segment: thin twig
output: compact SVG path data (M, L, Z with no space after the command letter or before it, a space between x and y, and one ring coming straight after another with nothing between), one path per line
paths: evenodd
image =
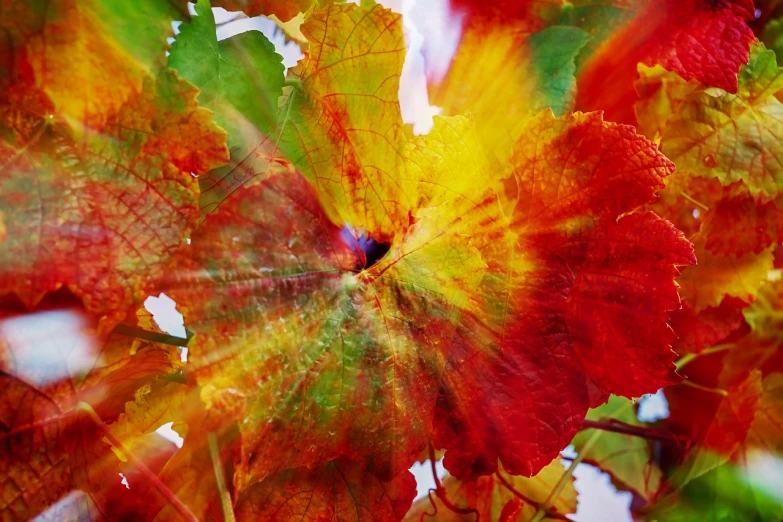
M678 443L677 439L672 433L627 424L612 418L609 422L595 421L586 419L582 425L582 429L595 429L617 433L658 441Z
M85 413L103 433L106 438L128 458L128 459L144 476L166 499L179 514L188 522L200 522L195 515L160 479L157 475L150 470L147 466L132 454L124 445L108 428L90 405L85 402L81 402L77 405L77 409Z
M209 432L207 436L209 450L213 465L213 469L215 476L216 484L220 497L224 520L224 522L235 522L235 517L233 511L230 494L226 488L222 465L219 452L217 437L214 432Z

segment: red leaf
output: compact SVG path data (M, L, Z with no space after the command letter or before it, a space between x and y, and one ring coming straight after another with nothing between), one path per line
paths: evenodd
M634 19L604 42L584 66L578 77L577 108L581 110L604 110L608 120L632 123L636 121L633 107L638 97L633 84L638 77L637 66L640 62L650 66L658 64L688 80L695 79L708 86L719 87L729 92L737 92L737 74L741 65L747 62L750 44L756 39L745 21L754 19L753 0L649 0L646 8L640 11Z
M679 299L674 279L679 272L676 266L695 262L692 247L674 226L652 213L639 213L625 216L616 224L610 223L570 240L568 248L577 277L568 299L570 330L578 353L589 376L601 390L632 398L680 381L675 373L671 345L675 335L666 326L667 312L679 308Z
M747 305L741 299L726 297L721 302L719 306L707 308L697 313L689 303L683 303L681 308L670 312L670 323L677 338L673 344L674 350L681 355L689 353L698 353L724 339L743 324L742 310Z
M577 115L556 119L544 112L529 123L515 149L514 164L520 197L511 217L517 241L481 252L492 278L485 278L482 290L488 301L477 317L464 319L449 356L436 415L436 446L448 448L444 463L451 473L461 477L492 473L499 459L510 473L530 476L552 460L580 427L588 404L587 380L606 393L639 394L653 392L675 380L666 312L678 306L674 265L694 263L691 246L670 224L651 214L631 215L614 224L617 217L652 199L673 167L652 144L628 127L602 122L599 114ZM622 314L600 314L619 296ZM599 286L590 288L590 278L601 277ZM600 267L614 272L598 276Z

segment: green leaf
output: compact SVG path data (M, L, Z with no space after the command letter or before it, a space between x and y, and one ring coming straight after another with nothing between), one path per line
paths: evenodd
M532 55L532 66L539 79L538 87L541 98L541 107L551 107L556 116L561 116L572 109L575 96L575 79L574 75L576 68L574 61L580 51L590 39L589 34L580 29L572 27L553 26L531 36L529 41Z
M277 100L281 95L284 82L284 69L281 56L275 52L274 46L260 31L248 31L222 41L217 41L215 20L208 0L199 0L195 8L197 14L189 24L183 24L179 35L171 48L168 65L200 89L199 104L213 110L216 122L229 132L229 147L233 149L244 144L241 127L236 121L246 119L265 134L270 134L276 126Z
M664 522L692 522L697 520L704 522L779 522L783 513L783 500L778 496L773 496L770 491L762 488L760 483L752 479L753 475L747 468L727 463L692 481L675 495L666 497L652 510L644 515L644 520Z

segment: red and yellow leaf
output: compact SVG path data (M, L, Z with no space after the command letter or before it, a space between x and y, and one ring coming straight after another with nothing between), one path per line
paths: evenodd
M694 263L691 247L669 224L651 214L630 215L615 224L617 217L652 199L671 170L671 164L656 151L655 146L628 127L602 122L599 115L578 115L555 119L546 111L530 121L515 148L514 163L520 197L512 213L512 231L505 243L481 252L489 266L481 288L486 300L474 317L463 319L449 357L436 416L436 446L448 448L444 463L451 473L461 477L493 472L499 458L508 472L530 476L553 459L580 427L588 405L588 381L602 392L635 395L652 392L677 380L666 313L679 305L674 284L675 265ZM651 232L656 241L643 245L627 237L634 229ZM590 277L601 279L600 291L589 287ZM616 336L626 324L634 326L622 336ZM633 334L647 329L645 342ZM536 426L521 432L510 426ZM613 314L600 314L611 306Z
M28 85L17 84L4 91L0 104L5 139L0 144L0 203L7 212L8 239L0 245L0 293L15 293L31 308L47 293L64 286L83 299L89 312L108 317L110 325L123 317L129 307L147 295L152 283L158 279L198 218L198 185L191 173L204 172L226 161L225 134L210 122L210 113L195 106L196 90L170 72L145 81L143 91L130 95L106 121L101 129L83 128L77 134L57 114L47 96Z

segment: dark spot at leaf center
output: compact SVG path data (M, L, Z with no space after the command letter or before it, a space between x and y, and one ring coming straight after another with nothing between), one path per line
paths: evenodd
M391 246L391 242L379 242L374 239L363 234L357 237L346 227L341 232L341 238L350 246L355 249L361 254L355 270L358 271L369 269L380 261L388 252Z

